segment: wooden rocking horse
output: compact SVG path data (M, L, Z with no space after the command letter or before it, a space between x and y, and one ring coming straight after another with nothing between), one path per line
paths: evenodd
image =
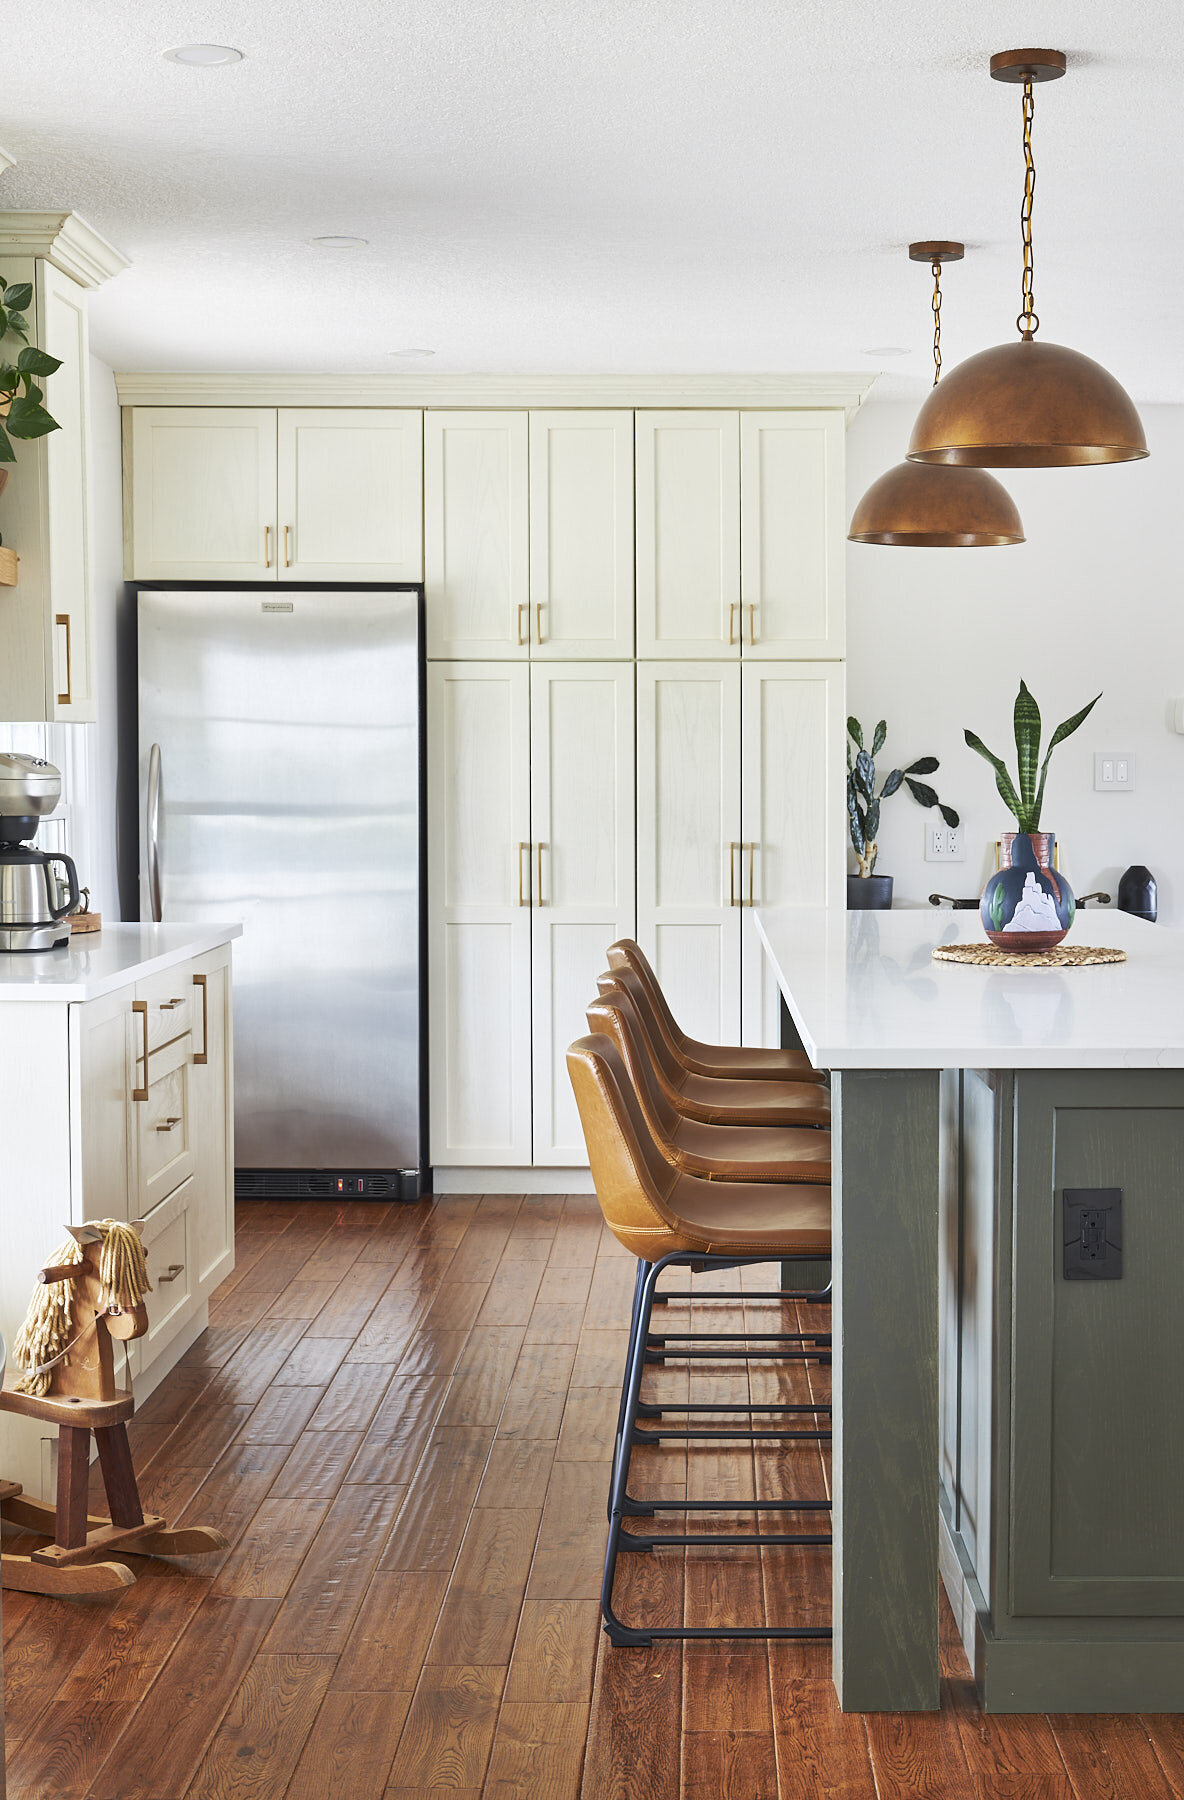
M138 1555L202 1554L226 1547L226 1537L211 1527L169 1528L163 1516L143 1513L125 1424L135 1408L131 1388L116 1389L112 1340L129 1341L143 1336L149 1327L144 1295L151 1291L141 1239L143 1222L104 1221L67 1228L73 1241L63 1246L57 1261L41 1270L27 1317L13 1347L25 1370L7 1373L0 1393L0 1409L48 1422L58 1428L57 1507L25 1495L18 1483L0 1480L0 1516L6 1524L53 1540L24 1555L0 1554L3 1588L63 1596L90 1594L133 1584L136 1576L123 1562L91 1559L111 1550ZM90 1435L94 1434L110 1517L88 1515Z

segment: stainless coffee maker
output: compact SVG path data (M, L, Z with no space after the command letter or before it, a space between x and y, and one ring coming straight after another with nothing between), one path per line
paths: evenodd
M18 752L0 753L0 952L47 951L70 941L69 913L77 907L79 899L77 873L72 859L64 854L38 851L31 844L42 818L53 811L61 796L61 776L57 768L40 758ZM64 870L64 882L55 870Z

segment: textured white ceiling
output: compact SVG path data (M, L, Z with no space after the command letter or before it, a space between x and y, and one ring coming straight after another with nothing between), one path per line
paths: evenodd
M5 13L0 139L18 164L0 177L0 207L73 207L134 261L92 301L94 347L119 368L262 370L400 369L386 353L415 345L435 349L432 371L678 371L876 369L869 346L910 345L877 391L921 394L929 355L928 278L902 248L913 237L964 237L971 250L946 279L946 363L1010 334L1018 307L1019 91L988 81L991 50L1048 43L1070 53L1069 78L1037 91L1037 302L1046 336L1097 355L1142 399L1184 400L1184 125L1184 20L1178 0L950 4L940 0L486 0L24 0ZM162 59L164 49L196 40L235 44L247 59L228 68L190 69ZM327 253L306 240L333 231L368 237L367 250Z

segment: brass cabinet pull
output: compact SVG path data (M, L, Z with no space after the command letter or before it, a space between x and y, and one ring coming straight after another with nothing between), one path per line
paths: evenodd
M179 997L174 997L165 1002L159 1003L159 1010L164 1011L168 1011L173 1010L184 1003L184 996Z
M540 841L537 845L537 894L536 903L540 908L546 904L543 892L543 860L544 844Z
M165 1121L156 1123L154 1129L159 1132L169 1132L182 1122L182 1116L169 1116Z
M286 523L283 529L283 545L284 567L290 567L291 565L289 542L290 534L290 526Z
M755 619L756 607L755 603L751 603L748 608L749 614L749 642L750 646L755 646Z
M542 613L543 607L542 603L536 602L534 607L535 617L535 642L541 645L544 641L542 618Z
M202 1000L202 1050L193 1054L194 1065L206 1065L208 1061L208 1003L207 978L205 974L196 974L192 977L194 986L200 988Z
M265 567L269 568L272 566L271 553L271 526L265 524Z
M523 612L527 612L527 627L529 631L529 608L528 603L522 602L517 605L517 643L520 648L528 643L528 638L523 636Z
M61 705L72 705L71 646L71 623L70 614L55 614L55 626L63 627L65 632L65 666L66 670L65 691L57 693L57 703Z
M144 1065L144 1087L133 1086L131 1098L135 1102L145 1102L149 1099L148 1080L149 1036L148 1015L148 1003L136 1000L132 1004L132 1013L140 1015L142 1022L142 1054Z
M729 603L728 610L728 642L729 646L735 646L735 621L736 603Z
M158 1274L156 1278L157 1285L164 1285L172 1282L182 1273L185 1267L184 1263L175 1263L170 1265L166 1273Z
M754 892L755 888L755 857L757 846L754 842L747 845L749 856L748 906L752 908L755 904Z
M735 876L736 851L742 847L733 841L728 844L729 860L729 906L734 907L737 903Z
M530 879L530 860L529 856L530 846L528 842L520 842L517 847L518 855L518 905L522 907L530 905L529 883ZM526 883L524 888L523 873L523 851L527 852L526 869Z

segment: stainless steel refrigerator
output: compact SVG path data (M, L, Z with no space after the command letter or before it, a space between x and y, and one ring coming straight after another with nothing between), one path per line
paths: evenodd
M421 1080L421 735L418 589L310 590L141 589L138 596L141 918L171 921L238 921L244 931L234 950L236 1191L269 1197L418 1194L424 1162Z

